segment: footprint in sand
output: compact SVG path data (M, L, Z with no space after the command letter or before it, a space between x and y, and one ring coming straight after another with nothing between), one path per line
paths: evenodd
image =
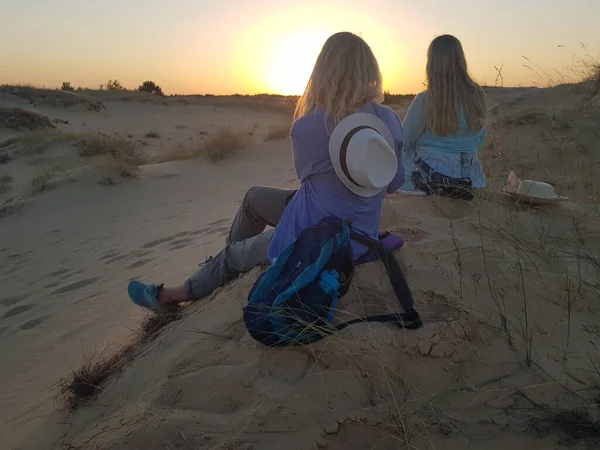
M25 299L29 295L21 295L17 296L13 296L5 298L0 300L0 306L11 306Z
M9 250L9 248L2 248L1 250L0 248L0 253L3 253Z
M146 243L147 244L142 245L142 248L152 248L162 243L170 241L174 239L174 237L164 237L166 238L162 238L151 241Z
M92 284L101 279L101 277L93 277L78 281L62 287L53 291L48 295L52 296L69 292L76 290Z
M181 237L186 236L192 233L194 231L192 230L187 230L189 231L183 231L175 234L172 236L178 238Z
M35 307L35 305L31 304L28 304L24 305L20 305L13 308L8 311L4 314L3 318L9 318L18 315L31 309Z
M194 241L194 239L190 238L186 238L188 239L181 239L172 241L171 244L167 250L172 251L188 247L190 243Z
M56 277L64 274L70 271L70 269L61 269L52 272L47 275L47 277Z
M231 219L221 219L214 222L209 223L208 225L213 226L215 226L220 225L229 221Z
M99 292L97 292L93 294L86 296L80 299L75 301L74 304L76 304L84 302L99 296L103 294L105 292L103 291Z
M212 235L213 234L227 231L227 232L231 229L228 227L217 227L219 228L215 228L207 232L206 234Z
M44 315L46 316L41 316L23 323L19 328L22 330L29 330L36 327L42 323L48 318L51 316L47 315Z
M115 262L123 260L131 256L133 254L129 253L128 254L124 254L112 257L112 258L105 260L105 264L111 264Z
M126 267L126 269L131 269L141 267L145 265L154 260L154 258L148 258L150 259L145 259L139 260L133 263Z
M194 241L194 239L188 238L186 239L181 239L175 240L170 243L170 245L175 245L186 244Z
M193 246L194 248L198 248L206 246L214 242L215 242L214 238L213 240L210 240L198 243Z
M170 251L172 251L188 247L190 246L186 243L187 244L182 244L171 246L167 249Z
M118 252L114 252L114 251L106 254L99 258L99 260L104 260L111 259L120 255L120 253Z
M11 265L8 270L5 270L4 273L5 275L9 275L23 267L23 264L21 263L18 263Z
M60 285L60 281L57 281L50 283L44 286L44 288L48 289L56 287Z
M202 228L202 229L191 232L188 234L195 236L201 234L203 234L211 230L213 228L209 227L205 227L207 228Z

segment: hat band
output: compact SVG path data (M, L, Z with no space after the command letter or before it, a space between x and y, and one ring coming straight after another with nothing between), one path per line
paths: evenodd
M347 134L342 142L339 155L341 168L343 172L349 180L355 185L359 187L363 188L365 187L356 182L350 174L347 165L347 152L350 141L355 134L359 131L366 129L371 129L379 133L375 128L368 126L359 126L354 128Z

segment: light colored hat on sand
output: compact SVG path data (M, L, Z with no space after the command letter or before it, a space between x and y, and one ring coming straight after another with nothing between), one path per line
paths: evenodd
M386 189L397 173L398 163L393 136L383 121L371 113L355 113L345 118L334 128L329 141L329 153L336 174L346 187L356 194L363 197L371 197Z
M530 203L539 204L551 204L556 203L567 198L556 194L554 188L551 184L532 180L524 180L516 184L512 184L505 186L504 190L508 195L517 200Z

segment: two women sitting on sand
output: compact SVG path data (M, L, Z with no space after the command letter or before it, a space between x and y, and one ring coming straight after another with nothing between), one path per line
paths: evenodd
M324 217L335 216L351 221L354 229L377 240L383 203L386 193L396 192L405 182L404 142L413 165L417 154L432 166L450 176L473 176L474 186L483 186L485 182L476 151L484 140L485 95L468 75L465 58L459 41L449 35L435 39L429 50L427 68L428 90L416 97L407 114L404 133L400 119L393 110L380 104L383 98L381 73L376 59L366 41L351 33L343 32L332 35L325 43L318 57L305 91L297 104L294 123L290 131L296 172L302 184L298 191L256 186L248 190L234 220L224 250L205 263L181 285L175 287L131 281L128 287L129 297L138 305L159 312L165 306L202 298L239 275L259 265L274 261L288 245L294 241L300 232L319 223ZM363 187L373 178L368 176L359 182L352 177L344 157L353 134L366 130L386 137L384 144L397 160L396 170L385 187L373 183L370 189ZM350 130L338 149L339 161L333 162L330 153L330 138L334 129L342 120L356 113L363 113L364 123ZM352 242L353 258L358 261L368 249Z

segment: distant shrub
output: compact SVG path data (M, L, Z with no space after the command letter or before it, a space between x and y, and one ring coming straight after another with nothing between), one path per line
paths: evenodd
M100 90L115 91L122 91L127 89L117 80L113 80L109 79L106 84L101 84L100 86Z
M138 88L137 90L141 92L145 92L150 93L161 96L165 96L160 86L155 83L156 82L150 81L144 81Z
M234 132L228 127L220 127L216 134L212 135L205 141L201 151L202 156L212 162L215 162L229 158L235 154L237 150L245 148L248 143L249 139L247 134L242 132Z
M149 138L153 138L157 139L161 136L160 132L155 129L148 131L145 135L145 137Z
M216 133L210 136L202 145L187 147L180 143L174 147L164 151L155 157L153 162L158 163L191 159L198 157L202 157L214 163L218 161L227 159L233 156L237 151L246 147L250 140L248 134L243 132L236 132L227 127L220 127Z
M0 128L6 128L19 131L24 130L33 130L47 128L54 128L54 126L47 117L40 114L34 111L17 108L6 108L0 107Z
M594 63L590 68L589 81L593 83L593 88L590 97L594 97L600 93L600 63Z
M34 195L46 191L50 188L55 175L55 170L49 169L39 173L35 175L29 180L28 184L27 193L30 195Z
M75 90L72 86L70 82L63 82L61 88L61 90L66 91L73 91Z
M53 89L45 89L28 86L20 86L2 85L0 88L0 94L7 94L16 96L27 100L32 104L37 106L42 105L46 105L54 107L69 107L81 105L86 107L88 110L98 112L105 108L104 104L99 100L95 98L77 93Z
M6 150L12 148L16 154L31 155L38 155L43 154L56 143L70 143L77 140L77 136L71 133L63 131L59 129L54 128L52 129L45 129L26 132L0 142L0 150ZM1 154L8 156L6 151Z
M117 169L122 176L135 176L137 171L138 166L146 163L147 159L145 154L136 143L120 137L101 134L91 134L81 139L76 145L79 149L80 156L89 158L103 156L109 157L112 161L108 164Z
M290 124L282 124L272 129L265 135L264 140L267 141L278 140L288 138L290 134L290 130L291 126Z
M0 177L0 194L8 193L11 189L12 190L14 178L10 175L3 175L1 176Z
M414 94L391 94L390 91L384 91L384 97L383 104L387 105L390 104L396 104L401 103L404 101L412 101L415 96Z

